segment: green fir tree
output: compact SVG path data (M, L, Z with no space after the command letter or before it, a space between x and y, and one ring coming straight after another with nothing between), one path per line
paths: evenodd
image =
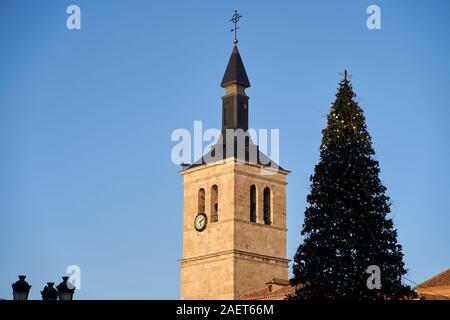
M379 164L374 158L374 151L369 133L366 127L363 111L354 99L355 94L345 72L345 77L340 83L335 101L328 116L327 126L323 131L320 159L311 178L311 191L307 198L308 206L305 212L305 220L301 234L305 241L300 245L294 259L292 283L298 285L295 299L347 299L356 300L379 299L399 299L413 297L414 293L411 288L402 283L402 276L406 274L401 246L397 242L397 232L394 228L392 220L386 216L390 213L390 198L384 194L386 190L379 178ZM368 267L376 264L380 269L381 289L368 289L367 281L371 274L366 273Z

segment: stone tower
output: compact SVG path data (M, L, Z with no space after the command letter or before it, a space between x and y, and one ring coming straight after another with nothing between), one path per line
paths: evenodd
M221 84L226 91L222 99L222 136L212 150L195 163L181 171L184 181L183 257L180 262L181 274L181 299L234 299L247 292L263 287L270 278L288 279L288 261L286 257L286 176L290 172L278 166L267 166L274 163L249 139L245 139L243 154L238 151L239 145L235 139L225 139L227 131L241 129L245 132L248 128L248 98L245 91L250 85L236 42ZM231 145L232 154L225 152L226 145ZM215 158L222 150L222 155L219 159ZM251 152L256 153L256 157L250 157Z

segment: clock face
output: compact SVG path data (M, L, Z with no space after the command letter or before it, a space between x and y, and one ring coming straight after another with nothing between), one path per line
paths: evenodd
M201 231L203 231L206 227L207 221L207 217L204 213L200 213L195 217L194 221L194 225L196 230L200 232Z

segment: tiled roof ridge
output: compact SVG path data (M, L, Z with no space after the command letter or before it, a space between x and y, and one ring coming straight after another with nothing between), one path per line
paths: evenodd
M286 286L290 285L290 284L289 280L284 279L280 278L273 277L266 283L269 283Z
M426 280L418 285L417 288L424 287L422 288L431 287L445 286L450 285L450 268L447 268L447 269ZM438 285L434 284L434 281L438 279L441 280L440 278L447 273L449 273L449 279L448 283L440 284L439 285L439 281L437 281Z
M265 287L244 293L237 297L237 299L250 300L258 300L276 297L283 297L287 298L290 295L294 293L297 286L294 286L290 284L288 284L274 291L270 292L268 291L268 287ZM270 281L267 283L271 283Z

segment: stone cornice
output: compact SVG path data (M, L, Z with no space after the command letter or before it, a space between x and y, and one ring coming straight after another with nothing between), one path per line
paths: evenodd
M203 255L189 258L181 259L178 261L182 264L197 262L207 259L224 256L229 255L239 255L243 257L249 257L258 258L264 260L273 260L279 263L287 264L290 260L285 258L270 256L249 252L241 250L231 249L232 250L227 250L219 252L212 254Z
M211 227L215 225L218 225L230 222L237 222L241 223L250 224L257 227L273 229L286 232L289 229L271 225L273 224L269 225L261 223L253 222L242 219L239 219L233 218L231 219L219 220L215 222L209 223L208 223L207 227ZM194 227L184 228L184 229L185 232L193 231L197 232Z

